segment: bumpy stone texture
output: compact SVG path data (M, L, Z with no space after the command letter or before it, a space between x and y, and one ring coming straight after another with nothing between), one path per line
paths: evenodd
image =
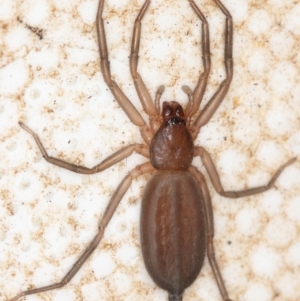
M99 221L109 197L125 174L144 159L135 155L100 174L89 176L76 174L51 165L44 161L32 137L17 125L21 119L40 136L49 154L71 162L91 167L113 152L130 143L142 141L137 130L129 121L109 92L100 72L95 25L97 1L20 1L2 0L0 12L0 142L0 301L4 300L27 288L54 283L62 278L96 232ZM230 91L209 124L202 129L197 142L207 148L215 162L225 189L241 189L266 183L278 167L293 156L300 156L300 63L299 46L300 40L299 3L275 0L267 2L231 0L224 3L232 14L234 22L234 76ZM300 299L300 213L300 177L299 160L287 169L278 180L275 188L264 194L236 200L229 200L218 196L209 183L215 214L215 241L216 253L230 296L233 300L292 301ZM144 176L134 183L126 194L106 232L103 242L69 285L62 289L28 298L28 300L142 300L167 300L166 293L158 289L147 274L141 259L138 222L141 194L149 176ZM167 87L162 99L186 103L186 95L180 90L183 84L195 87L201 68L200 24L187 1L153 0L143 22L143 27L139 69L152 96L161 83ZM143 1L107 0L104 13L112 73L129 98L141 110L129 71L128 59L133 22ZM209 21L211 36L212 70L204 102L213 94L224 76L223 57L223 39L224 17L211 1L198 2ZM185 292L185 300L221 300L209 264L205 261L204 268L194 285ZM196 158L195 165L201 168L202 164Z

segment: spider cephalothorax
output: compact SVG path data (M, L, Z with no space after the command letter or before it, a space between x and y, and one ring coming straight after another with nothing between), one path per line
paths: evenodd
M163 122L151 141L150 150L150 161L155 168L162 170L183 170L188 168L191 164L193 157L193 153L194 149L193 145L193 141L190 133L186 126L183 109L181 105L175 101L168 102L163 102L162 113Z

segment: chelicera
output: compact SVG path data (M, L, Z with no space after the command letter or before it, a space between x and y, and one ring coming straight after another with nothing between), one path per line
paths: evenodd
M160 109L160 100L164 87L158 87L154 103L137 69L142 19L151 1L146 0L137 17L134 25L130 59L130 69L138 95L144 110L149 117L149 126L144 120L141 115L118 86L111 78L104 25L102 16L104 0L100 0L97 17L97 31L103 77L115 98L133 124L139 128L145 144L132 144L116 152L92 168L80 166L52 157L48 156L38 136L21 121L20 126L33 136L46 161L77 173L90 174L101 172L136 152L151 160L134 168L122 181L111 198L99 224L98 232L84 252L60 282L47 286L21 292L10 301L14 301L24 296L44 292L62 287L70 281L100 243L104 232L120 201L134 179L143 174L152 173L152 177L146 186L142 202L140 231L143 257L147 269L154 282L169 293L169 301L178 301L183 299L184 290L192 284L200 272L206 253L223 300L230 301L215 257L213 240L214 234L212 205L207 185L203 175L196 167L191 165L194 157L200 157L217 192L224 197L237 198L264 192L270 188L284 169L294 162L296 158L290 160L279 168L267 185L240 191L224 191L214 164L209 154L203 147L193 145L201 128L209 121L223 100L229 88L233 75L232 43L233 37L233 25L231 15L219 0L213 0L226 17L225 32L225 64L226 76L213 96L198 114L199 108L205 91L211 66L208 22L205 17L193 0L188 1L202 23L202 57L204 70L201 74L194 90L184 85L183 89L190 101L185 109L175 101L164 102Z

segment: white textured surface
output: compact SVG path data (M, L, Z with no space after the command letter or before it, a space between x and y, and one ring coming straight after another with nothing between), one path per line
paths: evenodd
M133 126L114 100L101 75L96 40L95 20L97 1L0 0L1 41L0 86L0 300L6 300L22 290L56 282L62 278L96 232L97 226L109 197L126 173L144 159L136 154L101 174L86 176L63 170L44 161L32 137L17 125L21 119L39 135L50 155L86 166L93 166L111 153L132 142L141 142L138 130ZM234 25L234 76L230 91L209 124L203 128L197 142L207 148L215 162L225 189L241 189L266 183L277 168L291 157L300 156L300 54L300 5L295 2L274 0L268 2L227 0L225 4L233 15ZM219 197L209 183L214 207L216 236L215 243L216 253L230 297L234 300L293 301L300 299L300 171L299 160L276 181L275 188L263 194L236 200ZM100 246L72 281L63 289L27 297L26 300L90 300L167 300L167 295L153 284L142 263L139 242L138 221L141 195L148 176L136 180L125 196L110 225ZM180 88L184 84L194 87L201 69L200 50L200 24L187 1L153 0L144 19L139 69L152 95L161 83L167 87L162 100L175 99L182 103L187 100ZM126 94L139 109L141 108L129 72L128 60L133 22L143 1L107 0L105 4L106 28L112 73ZM204 102L213 94L224 75L222 31L224 27L224 17L211 1L198 2L209 20L211 33L212 71ZM209 265L207 260L196 282L185 293L184 301L221 300ZM43 31L43 39L38 38L39 29ZM195 165L201 167L200 161L196 158Z

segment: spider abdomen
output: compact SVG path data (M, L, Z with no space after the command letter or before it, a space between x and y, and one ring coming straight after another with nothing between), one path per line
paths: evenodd
M149 273L156 284L173 295L178 296L182 294L185 289L193 283L200 271L204 260L206 239L205 232L205 217L202 197L196 182L192 175L187 171L158 171L149 182L146 187L142 203L141 216L141 234L142 250L145 264Z

